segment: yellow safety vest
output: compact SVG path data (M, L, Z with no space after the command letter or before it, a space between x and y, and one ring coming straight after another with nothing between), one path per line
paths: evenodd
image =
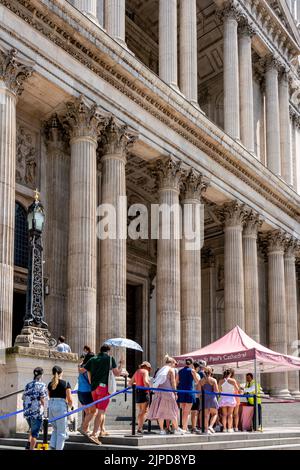
M253 379L250 383L246 383L246 385L244 393L247 394L255 395L255 380ZM261 400L260 395L262 390L260 385L261 384L257 383L257 404L261 404ZM254 405L254 397L247 397L248 402L250 405ZM248 392L245 390L248 388L253 388L254 386L254 391Z

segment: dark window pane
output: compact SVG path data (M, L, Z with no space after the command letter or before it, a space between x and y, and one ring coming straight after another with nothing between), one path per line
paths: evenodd
M24 208L17 202L15 205L15 234L14 257L14 264L19 267L28 268L28 242L27 219L27 214Z

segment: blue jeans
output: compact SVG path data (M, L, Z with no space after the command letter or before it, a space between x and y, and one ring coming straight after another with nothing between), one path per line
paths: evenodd
M50 448L58 450L63 450L65 441L67 437L67 417L57 420L52 423L53 430L51 435L50 444ZM64 398L50 398L49 403L49 420L67 413L67 404Z

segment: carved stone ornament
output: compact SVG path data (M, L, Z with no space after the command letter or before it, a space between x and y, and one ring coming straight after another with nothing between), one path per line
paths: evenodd
M242 204L237 201L232 201L232 202L224 204L223 209L223 223L225 227L229 227L241 225L242 227L244 224L248 213L244 204Z
M228 2L224 8L218 9L216 11L216 17L220 20L218 21L222 22L226 19L230 18L231 19L235 19L238 23L244 16L238 4L235 0L232 0Z
M157 162L154 168L151 169L153 175L156 179L157 185L159 189L174 189L179 191L181 186L182 180L185 174L181 166L181 160L176 160L171 156L167 156L169 157L164 157Z
M89 106L83 96L81 95L73 101L66 103L67 112L63 119L63 124L71 139L78 137L88 137L92 139L96 142L100 134L107 122L107 116L104 116L103 114L96 104Z
M283 73L281 72L285 71L285 67L283 63L280 59L280 58L273 55L269 55L267 58L263 59L264 63L264 66L266 71L273 70L273 69L280 73Z
M240 35L246 36L251 38L256 34L256 30L254 25L249 23L249 22L246 16L243 16L240 21L239 23L238 30Z
M299 250L300 245L300 241L291 236L286 241L285 247L285 251L286 257L293 258L295 257Z
M120 155L125 158L127 153L132 147L133 143L137 140L138 136L137 132L125 125L121 123L115 118L111 117L102 133L100 147L101 145L100 153L103 155L110 155L115 154Z
M43 349L48 349L52 348L56 346L56 340L51 337L51 333L47 329L30 326L24 326L22 330L20 335L18 335L15 341L15 346L20 346L36 348Z
M37 150L34 144L33 139L33 135L29 132L22 126L17 126L16 153L16 179L17 183L34 188L36 187Z
M0 81L3 81L9 90L16 95L21 95L23 91L23 85L25 80L31 76L33 71L32 67L26 65L16 59L17 52L16 49L12 49L7 53L0 49Z
M54 113L49 120L45 122L43 127L45 139L47 146L54 147L54 148L59 147L67 141L65 129L58 115Z
M256 237L259 229L264 221L260 220L259 215L257 214L253 211L252 211L246 216L245 221L244 231L243 235L245 236Z
M268 232L267 236L268 248L268 253L276 252L276 251L280 252L284 252L287 240L287 234L284 232L280 230L276 230L274 231Z
M201 201L201 196L206 190L209 185L208 180L204 178L202 174L201 174L192 168L186 172L182 180L182 185L183 199L185 200L192 199L196 199Z

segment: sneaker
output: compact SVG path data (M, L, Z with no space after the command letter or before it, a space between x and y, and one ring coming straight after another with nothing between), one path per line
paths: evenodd
M227 432L229 433L233 433L234 432L233 428L230 428L230 430L229 428Z
M174 435L182 435L186 434L186 431L185 431L180 428L178 428L178 429L174 431Z
M215 431L212 426L208 426L210 427L207 429L211 430L209 431L214 434L215 432Z
M164 430L160 430L159 433L161 435L167 435L167 432Z
M223 429L223 430L221 431L225 433L229 431L227 429Z
M137 435L143 435L144 432L142 431L144 430L138 429L137 431Z
M234 432L239 432L239 429L238 428L234 428Z
M192 428L191 431L192 434L196 434L197 433L197 429L196 428Z

